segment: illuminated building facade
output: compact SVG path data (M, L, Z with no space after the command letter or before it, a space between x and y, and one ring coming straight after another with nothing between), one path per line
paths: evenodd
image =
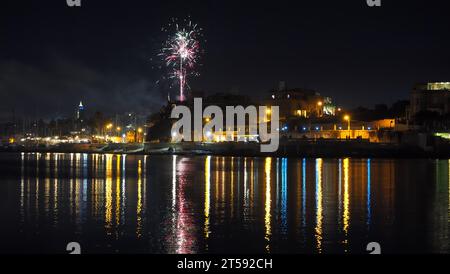
M217 106L221 109L223 113L226 113L226 106L236 106L240 105L244 107L255 105L248 96L225 93L218 93L203 97L203 92L192 92L187 94L186 99L182 104L191 109L192 113L194 112L194 99L195 97L203 99L202 104L203 111L207 106ZM148 121L149 127L146 136L146 142L159 142L170 141L173 136L171 134L171 129L176 120L169 117L172 110L176 105L174 102L169 102L167 106L163 107L158 115L151 118L151 121ZM232 129L220 128L215 130L215 132L205 133L211 136L214 142L221 142L226 141L226 131L232 132L235 139L242 137L250 141L256 141L258 136L248 134L249 129L247 124L245 132L238 132L237 128ZM212 119L212 117L204 117L202 127ZM192 138L193 140L196 133L194 129L192 132Z
M411 93L410 101L411 105L410 112L410 116L412 117L418 113L426 111L436 112L442 115L450 113L450 82L430 82L432 83L421 84L417 84L414 88Z
M306 89L287 89L283 81L277 90L271 91L270 99L266 101L266 105L279 106L280 108L280 120L284 120L297 117L306 118L333 116L336 114L336 108L332 103L332 98L322 96L317 91Z

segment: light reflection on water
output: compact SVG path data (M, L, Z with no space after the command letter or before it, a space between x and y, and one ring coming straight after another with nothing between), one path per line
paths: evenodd
M316 203L316 225L315 230L316 236L315 234L316 239L317 251L318 253L322 253L322 242L323 238L322 233L323 233L322 229L323 213L323 199L322 182L322 178L323 160L321 159L317 159L316 162L316 187L315 191Z
M78 240L87 252L214 253L232 252L285 253L365 253L365 244L372 241L381 242L384 252L449 252L450 198L450 160L334 159L305 159L197 156L152 156L81 154L22 153L0 155L0 161L17 162L17 172L9 170L9 175L2 182L2 193L13 193L7 201L8 211L0 211L0 217L8 221L8 226L3 229L2 237L8 242L0 251L33 252L64 252L64 242Z
M265 224L265 230L266 250L268 252L270 252L270 238L272 233L271 228L271 206L272 202L271 195L271 157L270 159L269 157L265 159L265 176L266 180L265 185L265 220L264 218Z
M348 243L348 235L350 224L350 205L349 174L349 159L347 158L343 160L343 162L344 182L343 189L344 194L343 203L343 223L344 239L343 244L344 242L344 251L346 252L348 251L347 247Z

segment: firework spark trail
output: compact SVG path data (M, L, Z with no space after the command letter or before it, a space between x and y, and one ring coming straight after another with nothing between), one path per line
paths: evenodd
M199 60L200 50L200 44L198 39L201 35L200 30L196 25L189 22L186 26L182 28L177 24L175 24L176 27L175 34L171 35L165 43L160 54L164 59L167 67L171 68L172 71L169 77L179 80L180 92L180 101L184 101L184 92L187 82L187 77L191 75L196 75L195 70L195 66Z

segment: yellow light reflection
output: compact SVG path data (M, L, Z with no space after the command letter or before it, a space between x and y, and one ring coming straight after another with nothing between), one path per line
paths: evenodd
M271 228L271 159L272 158L268 157L265 160L265 176L266 180L265 191L265 239L267 243L266 247L266 251L270 253L270 238L272 233Z
M222 168L221 166L221 201L224 202L225 200L225 157L222 157L221 164Z
M248 184L247 186L248 180L247 163L247 159L245 156L244 161L244 200L245 208L249 207L248 206Z
M323 215L323 202L322 179L322 172L323 160L321 159L317 159L316 162L316 225L315 230L316 246L319 254L320 253L322 252L322 247L323 233L322 229Z
M117 155L116 162L116 196L115 201L116 199L115 211L115 215L116 225L117 227L120 223L120 211L121 203L120 205L121 195L121 185L120 187L121 179L121 175L120 173L121 169L120 165L121 161L121 155Z
M54 177L54 191L53 195L54 197L53 204L54 222L55 226L57 224L58 214L58 167L59 155L57 154L55 154Z
M344 181L343 190L344 194L343 203L343 228L345 235L345 239L344 243L347 244L347 239L350 223L350 209L349 205L350 205L349 183L349 158L347 158L343 160L343 167Z
M51 155L50 153L46 153L45 156L45 167L46 165L45 171L44 190L44 204L45 214L48 215L50 210L50 187L51 189L50 180L50 164L51 166L50 159Z
M46 176L49 176L50 175L46 175L44 186L44 197L45 195L44 202L44 206L46 216L49 212L50 208L50 178Z
M233 218L234 214L234 157L231 157L231 165L230 169L231 173L230 177L231 177L230 183L231 185L231 215Z
M249 198L250 196L249 203L249 207L251 212L253 212L254 206L254 198L253 200L254 194L254 181L255 177L254 166L254 159L251 159L250 164L250 173L249 190Z
M142 177L141 179L142 171L142 162L140 159L138 162L138 190L137 209L137 225L136 234L137 238L140 238L141 236L142 224Z
M126 197L126 159L127 155L123 153L122 158L122 170L121 177L122 175L121 190L121 214L120 212L121 223L123 223L125 219L125 215Z
M75 191L74 189L75 195L75 209L76 223L78 226L81 222L81 201L80 197L81 191L81 181L78 177L75 181Z
M106 182L105 191L106 195L105 200L105 217L106 227L107 229L111 228L112 218L112 161L113 155L108 154L107 156L106 154Z
M51 178L50 171L51 162L50 161L51 155L50 153L46 153L45 156L45 167L46 165L45 171L44 190L44 204L45 212L46 216L49 212L50 210L50 187L51 189L50 180L50 176Z
M36 181L35 198L35 203L36 213L39 213L39 172L40 174L39 167L39 163L40 153L36 153ZM39 214L36 214L36 218L38 218Z
M143 202L144 200L143 209L144 214L146 210L146 204L147 198L146 193L147 195L147 159L148 155L146 155L144 156L143 167L143 176L142 174L143 180Z
M99 160L98 154L95 154L94 157L94 171L93 169L94 179L93 184L91 188L92 190L92 194L91 194L93 202L92 208L93 206L93 213L96 218L99 214L98 209L99 211L99 197L98 192L99 194L99 189L98 170L99 170L98 165L100 165Z
M215 199L215 210L216 214L218 211L218 207L219 203L217 202L219 198L219 183L220 179L219 174L219 157L216 157L215 166L215 181L214 185Z

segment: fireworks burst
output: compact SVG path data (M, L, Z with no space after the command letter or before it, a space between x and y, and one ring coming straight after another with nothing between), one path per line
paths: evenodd
M169 34L169 38L165 41L162 49L160 55L163 59L166 65L170 70L169 78L175 79L179 82L180 96L180 101L184 101L184 92L187 85L187 78L190 76L198 76L198 73L194 70L197 64L201 53L199 40L201 36L201 29L190 21L188 22L182 27L173 20L168 29L162 29L168 33L170 28L175 27L174 33Z

